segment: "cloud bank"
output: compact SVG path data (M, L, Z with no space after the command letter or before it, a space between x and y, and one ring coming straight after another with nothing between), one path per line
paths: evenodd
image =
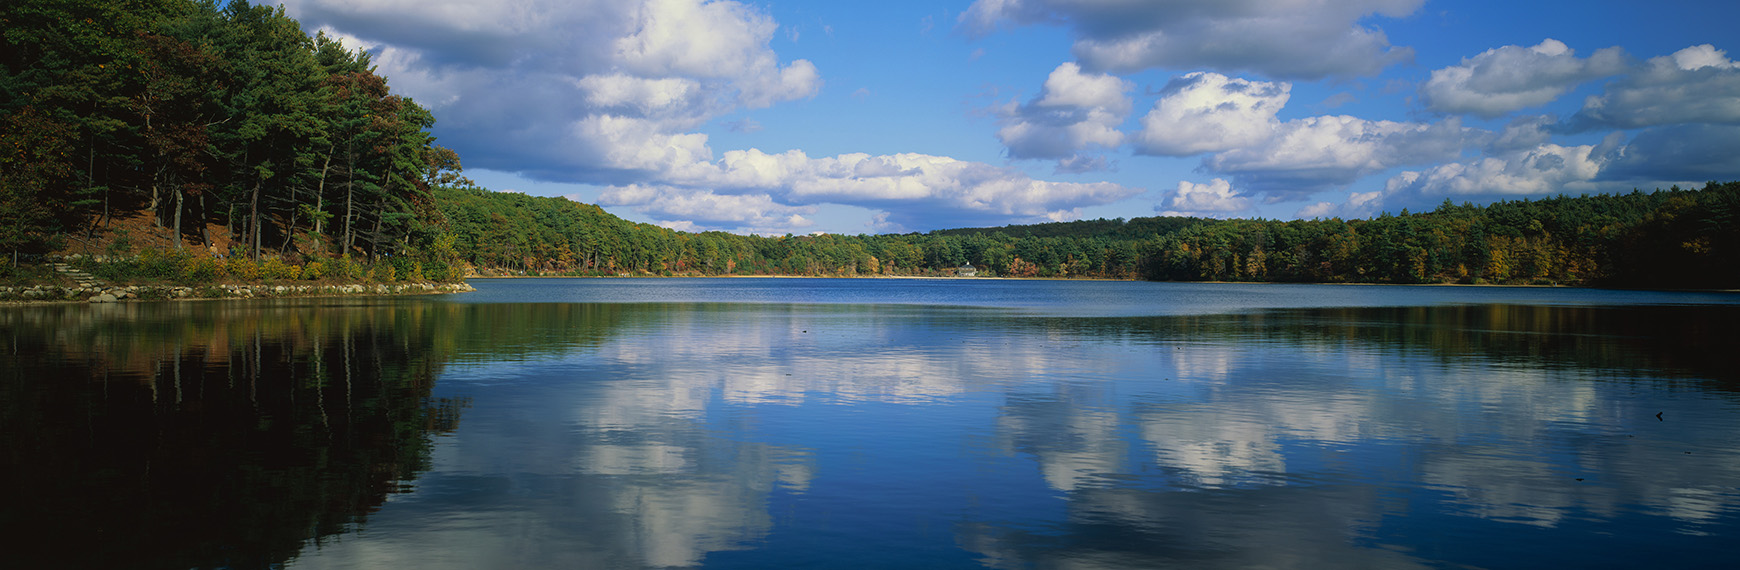
M1460 65L1432 71L1430 79L1419 89L1426 106L1430 110L1452 114L1471 114L1488 119L1502 116L1518 110L1550 103L1581 83L1619 73L1625 67L1625 54L1617 47L1600 50L1588 59L1578 59L1570 48L1558 40L1548 39L1533 47L1506 46L1489 50L1471 58L1464 58Z
M887 210L883 227L930 227L977 219L1002 222L1068 217L1079 207L1123 199L1141 191L1109 183L1053 183L1033 179L1015 169L921 154L810 156L796 150L773 154L754 149L716 153L699 127L726 115L816 96L825 84L818 66L804 59L782 62L769 45L779 26L763 10L740 2L691 0L591 1L524 0L407 2L399 0L288 0L285 9L308 26L372 51L381 72L396 88L431 106L441 118L435 133L464 157L469 167L519 173L536 179L608 186L600 202L630 208L673 227L772 233L807 228L818 204L846 204ZM1047 94L1007 124L1012 154L1060 158L1060 169L1103 170L1106 161L1074 157L1075 149L1119 146L1122 137L1113 127L1130 109L1122 80L1064 65L1047 84ZM761 129L753 119L740 119L729 126L743 133Z
M1740 63L1730 60L1725 52L1707 44L1682 49L1671 55L1652 58L1642 66L1608 87L1602 95L1587 97L1581 109L1566 121L1565 129L1572 131L1584 131L1605 128L1631 129L1655 126L1701 123L1714 124L1740 124Z
M818 35L781 27L764 5L745 0L286 0L290 16L370 52L395 89L429 105L440 119L435 133L471 166L546 181L600 185L599 202L675 228L766 233L809 231L845 206L866 209L874 232L1071 219L1101 204L1213 217L1253 215L1299 204L1295 216L1360 216L1438 203L1445 197L1500 198L1615 190L1740 177L1740 164L1727 149L1740 147L1740 66L1721 45L1699 42L1668 54L1629 54L1620 46L1574 45L1552 37L1454 54L1433 70L1409 67L1417 51L1435 47L1421 20L1443 23L1462 6L1425 9L1425 0L976 0L956 16L956 32L968 66L995 66L997 44L984 39L1030 26L1063 32L1068 46L1030 77L995 79L993 91L1018 86L1034 94L976 108L985 150L1001 150L1007 164L966 161L935 151L813 155L800 148L720 148L706 135L771 137L785 121L767 119L827 89L828 51L803 52L816 60L780 56L773 46L877 35L869 23L824 22ZM881 61L923 72L943 61ZM893 85L850 85L859 93L892 93ZM1289 107L1297 93L1323 103ZM1027 174L1046 167L1063 183ZM1132 205L1146 183L1158 192ZM933 101L966 94L924 92Z
M1077 0L976 0L959 18L959 27L971 36L983 36L1005 28L1028 25L1063 25L1074 35L1073 55L1088 69L1124 73L1153 68L1204 68L1226 72L1252 72L1278 78L1309 79L1371 75L1391 65L1412 59L1412 48L1392 46L1383 31L1361 24L1374 16L1398 18L1412 14L1424 4L1424 0L1302 0L1272 1L1180 0L1165 2L1085 2Z

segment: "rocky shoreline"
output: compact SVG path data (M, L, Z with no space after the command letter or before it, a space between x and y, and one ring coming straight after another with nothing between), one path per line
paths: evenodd
M242 285L220 284L197 286L154 285L138 286L80 286L74 287L37 285L33 286L0 287L0 303L110 303L128 301L276 298L393 295L442 294L475 291L468 283L425 283L316 285L274 285L262 284Z

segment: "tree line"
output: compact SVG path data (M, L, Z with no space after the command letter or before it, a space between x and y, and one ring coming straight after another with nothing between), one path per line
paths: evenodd
M1740 183L1709 183L1701 190L1672 189L1616 195L1594 195L1499 202L1482 207L1446 201L1432 212L1381 216L1368 220L1232 220L1196 226L1149 240L1143 274L1149 279L1198 280L1415 283L1512 283L1671 287L1719 287L1740 285L1740 230L1732 216L1740 207Z
M998 275L1031 277L1050 276L1137 277L1138 242L1099 235L1017 238L1002 232L969 234L843 235L826 234L770 237L713 232L692 233L625 221L597 207L560 198L537 197L514 193L497 193L474 187L437 187L434 194L450 230L441 243L451 246L455 257L480 268L535 275L783 275L826 276L949 275L968 263Z
M1733 216L1740 208L1740 182L1710 183L1698 190L1679 189L1499 202L1484 206L1446 201L1432 212L1385 214L1373 219L1231 220L1167 217L1085 221L882 235L745 236L718 232L688 233L622 220L591 204L469 187L438 186L433 192L447 226L440 240L451 256L477 267L537 275L744 275L767 274L822 276L951 275L969 263L983 275L1014 277L1092 278L1194 281L1556 284L1658 287L1729 287L1740 284L1740 228Z
M350 51L333 38L307 35L283 10L236 0L10 0L0 12L0 220L0 247L12 252L49 249L98 234L117 217L147 211L179 250L196 244L216 253L249 256L288 254L378 256L419 246L431 233L430 183L456 179L458 156L434 144L431 113L408 98L393 94L364 51ZM211 235L213 226L228 230L224 236Z

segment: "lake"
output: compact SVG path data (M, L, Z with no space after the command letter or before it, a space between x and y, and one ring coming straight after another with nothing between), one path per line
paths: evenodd
M743 279L475 279L476 293L428 297L179 302L0 307L0 543L9 567L116 568L1542 568L1740 568L1740 331L1740 294L1541 288L1034 281L980 279Z

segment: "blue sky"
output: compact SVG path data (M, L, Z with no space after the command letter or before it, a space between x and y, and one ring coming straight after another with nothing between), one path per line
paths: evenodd
M484 187L598 203L619 216L688 231L878 233L1061 220L1164 215L1279 218L1362 217L1440 204L1699 185L1740 175L1740 55L1731 23L1740 21L1740 3L1722 1L1158 0L1002 0L838 2L655 0L290 0L284 6L307 27L371 51L391 86L435 111L439 142L460 152L470 177Z

